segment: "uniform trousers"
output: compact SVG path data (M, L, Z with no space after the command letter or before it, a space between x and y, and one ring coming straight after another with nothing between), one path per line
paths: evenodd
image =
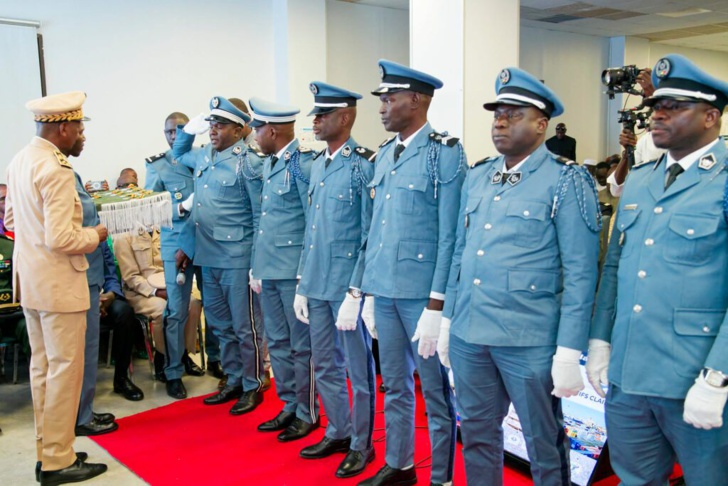
M74 463L76 459L73 445L75 438L75 420L77 416L84 369L84 350L86 326L86 311L64 313L36 310L25 307L24 311L32 352L30 362L30 378L34 411L37 455L37 460L42 462L42 469L47 472L65 468Z
M242 386L244 391L259 390L263 385L264 372L263 367L262 340L263 327L262 322L255 319L249 294L248 276L249 268L226 268L202 267L204 293L203 294L206 321L212 328L220 343L222 367L228 376L227 386Z
M315 423L318 419L318 405L311 351L309 326L301 322L296 318L293 306L297 283L295 279L262 280L261 305L266 321L265 329L273 372L275 377L276 393L284 404L284 412L295 413L299 419L309 423Z
M563 427L561 400L551 395L553 388L551 369L556 346L521 347L489 346L469 343L451 334L449 354L455 382L466 472L468 484L485 484L497 486L503 484L503 433L502 424L512 401L519 418L526 443L534 485L570 485L569 443Z
M84 355L85 358L83 376L83 383L80 395L80 399L76 424L81 425L87 424L93 420L93 402L95 395L98 365L99 349L100 319L100 293L101 289L99 285L89 285L90 299L90 307L86 314L85 348Z
M194 270L191 265L186 268L184 272L186 279L184 285L176 284L177 270L174 261L164 261L164 271L167 295L167 301L164 315L163 328L166 351L165 356L166 360L165 375L168 380L181 378L184 372L184 367L182 363L182 357L185 351L185 327L188 320Z
M378 340L381 375L387 390L384 401L386 428L386 463L391 467L399 469L412 465L414 461L415 425L415 395L414 370L418 371L422 391L426 404L430 441L432 449L432 469L431 482L444 483L452 480L456 439L456 416L451 388L446 370L435 356L426 360L417 354L418 343L411 342L419 319L429 299L396 299L376 297L374 309Z
M625 486L661 486L667 484L677 457L682 468L686 485L728 486L728 415L728 407L723 410L723 427L707 430L699 429L683 421L684 400L625 393L618 385L610 384L605 409L611 466Z
M371 438L373 430L375 407L375 367L371 349L371 338L360 317L354 331L338 331L335 324L342 300L331 301L308 299L311 344L317 388L326 411L327 420L326 437L337 440L351 437L350 450L365 451L372 446ZM350 403L347 382L347 369L352 388L353 398Z

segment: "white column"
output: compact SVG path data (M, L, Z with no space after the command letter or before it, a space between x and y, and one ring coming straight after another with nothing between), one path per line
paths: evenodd
M443 89L436 91L429 115L433 127L439 131L446 130L455 136L461 137L470 162L496 154L490 134L493 116L482 108L483 103L495 99L495 79L503 67L518 66L519 59L520 1L514 0L410 0L410 66L438 77L445 83Z

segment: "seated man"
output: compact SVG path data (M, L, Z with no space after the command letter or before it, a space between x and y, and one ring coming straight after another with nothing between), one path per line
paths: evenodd
M156 350L154 355L155 379L166 383L164 372L165 362L165 345L163 323L163 316L167 303L167 296L163 277L158 278L159 282L155 282L156 276L149 280L151 276L164 273L160 250L160 235L158 230L148 231L141 229L138 235L121 235L114 237L114 249L119 265L123 282L124 294L136 313L149 317ZM183 353L182 360L186 373L193 376L203 376L204 372L189 356L187 351L194 350L194 346ZM186 343L194 342L196 327L196 319L188 319L185 329ZM196 310L191 302L191 312ZM199 315L199 305L197 311Z
M128 400L137 401L144 399L143 392L129 379L128 372L131 363L134 338L138 324L133 309L126 300L116 273L116 265L112 251L108 244L103 249L104 265L104 282L100 299L100 326L107 326L114 331L112 343L112 354L115 364L113 387L114 392L120 394Z

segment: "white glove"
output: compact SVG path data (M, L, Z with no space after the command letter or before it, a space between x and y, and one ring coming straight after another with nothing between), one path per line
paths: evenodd
M586 371L588 379L597 394L605 399L606 395L601 385L608 385L608 369L611 350L611 346L608 342L598 339L590 339L589 342L588 356L586 364Z
M295 294L294 301L293 305L295 313L297 319L306 324L309 324L309 320L308 318L309 314L308 305L308 301L306 297L299 294Z
M374 305L375 305L373 296L364 296L364 302L361 313L362 320L364 323L369 333L373 339L378 339L374 315Z
M346 292L346 296L339 309L336 322L336 328L341 331L352 331L356 330L359 314L361 301L361 297L353 297L350 292Z
M422 313L418 321L414 335L411 341L416 343L419 339L418 350L418 354L426 359L434 355L437 349L437 344L440 333L442 318L442 311L432 310L425 308Z
M557 346L556 352L553 358L552 370L551 372L554 388L552 395L561 398L573 396L583 389L584 385L580 369L579 362L581 351L559 346Z
M260 294L262 287L261 280L253 278L253 274L252 269L250 269L249 272L249 285L253 291L257 294Z
M179 217L183 217L185 212L190 212L193 205L194 199L194 193L192 193L187 199L178 204L177 209Z
M441 364L450 369L449 350L450 330L451 324L451 320L447 318L442 318L439 337L437 345L437 351Z
M209 122L205 120L206 116L201 112L200 114L193 118L183 127L183 131L188 134L193 135L197 135L205 133L209 130L210 126Z
M685 400L683 418L685 422L701 429L721 428L723 424L722 416L728 395L728 387L715 387L707 383L701 372L694 384L689 390Z

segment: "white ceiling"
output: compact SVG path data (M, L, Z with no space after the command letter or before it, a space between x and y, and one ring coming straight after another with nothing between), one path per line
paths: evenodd
M521 7L522 25L605 37L632 36L642 37L663 44L728 52L728 0L520 0ZM409 0L339 0L349 2L405 10L409 9ZM703 8L706 12L687 15L682 14Z

